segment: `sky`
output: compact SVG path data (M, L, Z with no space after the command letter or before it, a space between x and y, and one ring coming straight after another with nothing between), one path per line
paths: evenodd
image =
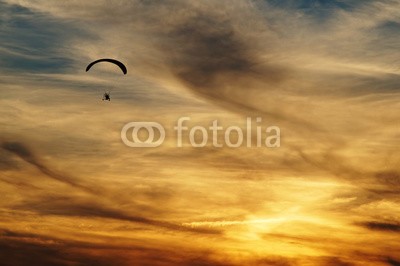
M396 0L324 0L200 0L120 0L98 1L0 0L0 260L2 265L252 265L284 266L400 265L400 68L400 1ZM189 142L190 129L196 126L209 127L216 119L222 127L236 126L247 133L246 122L249 117L254 125L249 133L255 143L257 126L264 128L275 126L280 128L280 146L271 148L263 146L215 147L210 140L205 147L193 147ZM134 121L154 121L166 128L166 138L162 146L151 148L130 148L121 141L121 130L125 124ZM114 64L100 63L86 73L86 65L100 58L116 58L127 66L128 72L125 76ZM173 129L180 117L189 117L183 136L183 147L177 147L177 132ZM100 101L104 91L111 91L111 102ZM223 141L223 133L216 138Z

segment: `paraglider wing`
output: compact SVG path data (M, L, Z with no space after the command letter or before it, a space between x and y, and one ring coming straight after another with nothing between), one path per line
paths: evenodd
M109 59L105 58L103 59L99 59L90 63L87 67L86 70L86 72L90 70L92 66L100 62L107 62L112 63L116 65L121 69L124 74L127 74L127 69L124 64L119 61L114 59Z

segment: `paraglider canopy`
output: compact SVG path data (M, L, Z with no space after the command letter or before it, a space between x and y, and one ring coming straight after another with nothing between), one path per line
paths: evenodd
M106 58L102 59L99 59L90 63L86 68L86 72L90 70L92 66L98 63L103 62L108 62L116 65L121 69L125 76L126 73L127 75L127 69L125 65L119 61L114 59L111 59Z

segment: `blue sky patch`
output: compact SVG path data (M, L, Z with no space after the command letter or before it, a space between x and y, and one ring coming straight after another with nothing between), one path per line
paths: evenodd
M56 73L61 73L71 66L74 60L67 54L69 41L74 38L83 36L83 32L77 27L69 23L64 22L43 13L36 12L17 5L11 5L0 1L0 8L2 11L0 14L0 69L13 72Z

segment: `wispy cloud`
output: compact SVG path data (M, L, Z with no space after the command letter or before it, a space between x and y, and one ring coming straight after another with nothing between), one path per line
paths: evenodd
M144 265L349 265L385 264L397 265L399 241L393 237L398 231L399 159L398 142L400 56L398 52L400 12L399 1L253 1L249 0L217 1L80 1L10 0L0 2L0 51L1 119L0 192L4 197L0 207L3 217L2 245L9 255L3 255L16 265L30 262L18 258L11 248L17 246L39 263L67 262L66 254L72 254L72 262L87 264L107 262L121 256L127 260L115 262L127 265L142 259ZM213 148L173 148L172 139L155 150L128 149L120 142L120 130L125 123L132 121L157 121L172 128L178 117L188 115L204 126L217 118L233 125L250 116L262 117L264 123L281 126L283 144L277 150ZM128 66L128 76L115 75L114 69L104 64L86 74L85 67L89 62L102 57L118 58ZM107 89L113 89L111 103L103 104L99 98ZM113 247L97 244L107 236ZM101 256L99 250L105 249L111 256Z

